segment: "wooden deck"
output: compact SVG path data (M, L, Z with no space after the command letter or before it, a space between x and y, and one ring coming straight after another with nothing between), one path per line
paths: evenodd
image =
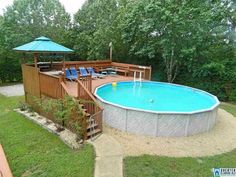
M35 102L35 97L40 99L45 98L63 99L67 95L73 96L75 100L79 99L84 108L84 115L86 116L83 120L83 124L87 131L84 132L84 138L86 139L92 136L91 133L95 134L93 130L90 125L90 122L85 119L89 119L88 118L95 121L96 124L92 126L98 131L102 132L102 125L103 107L97 103L97 101L93 94L94 90L99 86L108 83L122 81L133 81L133 77L141 78L144 80L151 80L151 66L143 66L124 63L119 63L108 60L104 60L100 61L96 60L97 61L73 61L58 63L48 63L49 67L45 70L37 67L37 63L35 61L35 65L27 64L22 64L23 82L24 83L25 97L26 102L37 110L38 108ZM117 76L107 76L102 79L93 79L89 76L84 77L80 75L78 79L72 82L66 81L64 73L65 68L70 68L73 67L77 70L81 67L92 67L98 72L108 68L114 68L117 73ZM53 116L48 116L49 120ZM68 126L67 128L69 129L72 127ZM76 117L70 117L73 119Z
M103 78L99 79L93 79L92 82L92 91L94 94L94 92L97 87L107 83L122 81L133 81L133 77L121 76L122 75L118 75L114 76L107 76ZM66 82L66 86L67 86L69 90L69 94L72 96L77 97L78 93L77 92L77 82L67 81Z

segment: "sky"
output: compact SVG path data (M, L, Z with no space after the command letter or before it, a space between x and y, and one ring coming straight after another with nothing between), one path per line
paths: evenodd
M86 0L84 0L59 0L64 6L67 12L71 14L72 15L78 11L78 8L79 10L85 1ZM4 10L7 6L12 5L13 1L14 0L0 0L0 15L2 15Z

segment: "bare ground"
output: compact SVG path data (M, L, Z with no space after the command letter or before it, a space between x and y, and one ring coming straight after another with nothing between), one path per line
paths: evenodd
M124 152L124 156L133 156L145 154L166 156L177 157L194 157L207 156L219 154L230 151L236 148L236 117L225 111L219 108L218 115L218 119L217 123L213 129L209 132L199 134L187 137L173 137L169 138L165 137L149 137L131 134L114 129L107 126L104 127L104 133L108 134L115 138L121 145Z

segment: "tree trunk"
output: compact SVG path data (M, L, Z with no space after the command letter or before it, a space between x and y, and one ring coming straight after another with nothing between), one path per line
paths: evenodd
M176 60L174 56L174 49L172 48L170 57L165 57L166 73L167 71L166 75L167 73L167 81L170 83L172 83L175 79L177 75L178 71L178 65Z

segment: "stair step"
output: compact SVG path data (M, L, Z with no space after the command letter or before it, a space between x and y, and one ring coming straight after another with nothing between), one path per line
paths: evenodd
M78 105L82 108L84 108L84 105L82 104L80 104Z
M87 130L93 128L93 127L97 127L99 125L95 123L91 124L90 124L87 126Z
M93 131L91 131L87 133L87 137L90 137L91 135L95 135L101 132L101 130L97 128L98 129L96 129Z
M92 115L88 113L85 113L85 114L86 117L90 117Z
M85 121L89 124L90 124L94 122L94 120L89 118Z

